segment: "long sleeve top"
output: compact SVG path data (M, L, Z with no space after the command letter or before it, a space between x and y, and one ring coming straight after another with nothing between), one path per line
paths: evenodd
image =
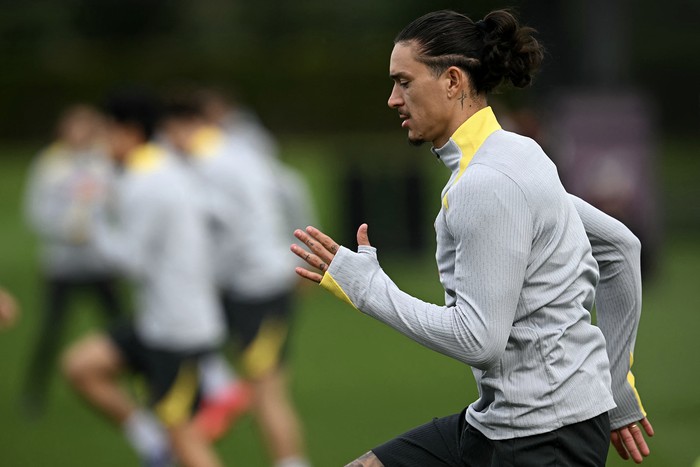
M52 277L84 279L114 273L109 264L87 239L90 219L94 210L104 203L108 187L114 176L113 168L106 155L96 147L80 150L72 149L60 142L56 142L40 153L30 168L25 198L25 212L30 225L39 238L42 250L43 270Z
M132 279L137 289L135 323L137 333L148 344L161 349L189 351L214 347L223 339L225 328L214 285L205 215L198 202L196 189L190 176L180 163L156 146L150 144L139 147L128 156L123 173L116 184L114 221L110 222L106 215L98 216L94 230L94 237L98 250L109 259Z
M361 246L356 254L342 247L324 275L322 285L366 314L375 317L422 344L471 366L479 391L479 399L468 406L466 420L490 439L507 439L543 433L591 418L615 407L606 341L600 328L592 324L590 314L599 277L598 267L574 200L562 187L554 165L534 141L502 130L488 107L468 119L442 148L433 150L451 171L451 177L442 193L442 208L435 221L438 271L446 294L444 306L424 302L401 291L380 268L374 247ZM636 332L636 322L628 309L620 326L627 335ZM607 343L610 349L626 348L628 340ZM597 232L604 234L602 226L609 226L604 220Z
M640 397L635 386L635 378L631 371L637 331L641 315L642 295L640 258L641 254L641 243L625 225L578 198L571 196L578 213L582 220L592 247L593 254L599 266L600 278L596 291L596 307L597 323L606 338L606 343L611 369L613 395L617 407L610 411L610 421L612 429L617 429L630 423L637 421L646 416Z

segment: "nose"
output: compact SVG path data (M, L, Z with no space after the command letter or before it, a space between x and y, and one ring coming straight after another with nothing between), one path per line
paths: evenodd
M393 87L387 103L390 108L397 108L403 106L403 100L400 93L400 90L396 84Z

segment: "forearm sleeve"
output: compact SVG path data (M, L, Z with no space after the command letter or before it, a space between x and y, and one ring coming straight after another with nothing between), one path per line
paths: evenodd
M442 228L448 229L455 240L456 251L450 253L454 266L454 284L455 304L450 306L440 306L424 302L401 291L379 266L374 248L361 245L357 254L343 247L332 261L321 284L363 312L376 318L423 345L476 368L487 369L497 363L505 351L524 278L529 244L531 240L529 212L522 196L514 185L499 186L498 192L478 189L470 193L454 194Z
M640 259L641 243L623 224L580 199L572 196L574 204L583 223L593 250L593 255L599 265L600 279L596 292L596 303L597 323L606 338L606 345L611 367L613 397L618 407L610 411L611 428L616 429L643 418L646 414L636 389L634 377L631 371L636 336L640 318L642 298Z

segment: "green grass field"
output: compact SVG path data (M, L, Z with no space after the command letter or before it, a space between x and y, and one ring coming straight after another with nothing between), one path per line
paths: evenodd
M293 395L303 419L310 456L316 466L339 466L384 440L431 418L457 412L477 396L470 371L465 366L421 347L388 328L346 306L319 289L309 288L302 298L292 345ZM54 378L48 409L43 417L30 421L23 416L18 403L24 369L37 327L39 297L35 242L21 221L20 205L24 176L32 150L10 148L0 152L0 283L15 292L24 310L18 326L0 334L0 466L15 467L50 466L113 466L138 465L121 434L79 401L57 374ZM700 454L700 385L697 330L700 326L700 299L697 291L700 268L700 238L688 231L682 235L668 234L658 277L644 288L644 312L637 342L635 371L638 387L657 434L650 442L652 455L644 465L660 467L690 467ZM422 299L438 302L443 298L431 257L414 259L382 258L384 267L401 287ZM228 466L268 466L251 418L245 418L216 446ZM91 302L79 302L65 333L67 342L99 324ZM611 453L609 466L626 465ZM316 191L324 184L315 182ZM679 169L679 177L688 172Z

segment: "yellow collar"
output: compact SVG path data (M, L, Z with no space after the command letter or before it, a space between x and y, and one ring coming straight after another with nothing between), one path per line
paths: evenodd
M224 138L223 132L219 129L213 126L206 126L196 131L193 137L192 146L192 153L195 157L204 158L210 157L215 153L215 149L221 145Z
M501 128L490 106L487 106L474 114L469 118L456 130L451 139L458 147L461 153L459 164L459 171L452 184L453 185L461 178L469 164L480 147L491 134ZM443 198L443 204L446 209L448 206L447 193Z
M453 141L458 145L461 150L462 154L460 161L459 173L458 178L462 175L468 165L479 148L490 135L501 128L490 106L487 106L474 114L461 125L452 136Z
M165 152L153 143L147 143L134 149L126 156L124 165L129 171L138 172L143 172L152 170L161 164L165 161Z

